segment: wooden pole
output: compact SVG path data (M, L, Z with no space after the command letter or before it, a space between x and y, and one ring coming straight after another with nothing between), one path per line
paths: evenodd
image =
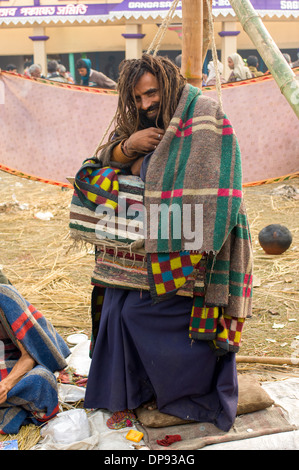
M295 358L285 357L275 357L247 356L242 356L236 355L236 362L239 363L249 363L279 365L287 365L298 366L299 364L299 360Z
M271 37L264 25L261 19L248 0L230 0L230 3L243 27L244 31L247 33L263 59L281 91L287 100L299 119L299 82L296 78L296 76L285 60L281 52Z
M203 61L202 57L203 53L203 0L182 0L182 56L181 73L191 85L201 88L202 84L202 71Z

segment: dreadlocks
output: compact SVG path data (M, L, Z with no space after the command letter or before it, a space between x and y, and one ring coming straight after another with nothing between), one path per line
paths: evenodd
M161 98L157 120L160 116L163 121L158 125L162 125L166 129L177 107L183 88L186 84L186 80L180 73L180 69L166 57L156 56L155 57L149 54L143 54L141 59L123 60L119 67L120 73L118 83L119 100L115 118L116 124L116 129L109 136L109 143L116 132L119 138L126 139L140 129L140 119L136 101L134 95L134 89L137 83L144 73L148 72L155 76L158 80ZM98 152L104 146L97 149Z

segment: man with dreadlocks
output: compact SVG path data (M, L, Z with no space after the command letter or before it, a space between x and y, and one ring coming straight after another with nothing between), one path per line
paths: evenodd
M105 163L111 161L131 166L132 173L137 174L145 155L155 150L165 132L176 109L186 81L172 62L164 58L154 59L148 55L143 55L143 63L138 60L124 61L118 83L119 97L117 116L117 133L118 139L113 141L112 147L108 146L101 158Z
M87 408L104 408L110 410L118 421L118 413L155 403L159 411L186 420L213 423L222 430L228 431L235 420L238 398L238 387L235 359L239 346L244 319L251 314L251 244L242 194L241 164L239 148L232 126L216 101L203 95L199 89L187 84L178 67L166 58L144 54L141 59L124 61L121 65L118 86L119 96L115 128L97 158L101 168L117 168L139 176L144 182L144 206L147 222L144 246L149 289L137 286L129 288L104 280L103 302L88 381L85 402ZM162 218L157 228L157 236L151 236L151 207L162 202L171 207L176 203L184 217L187 210L191 208L191 221L194 232L201 232L203 236L192 245L183 221L179 237L161 235ZM93 294L93 305L100 305L95 288ZM168 222L174 226L178 219L174 217ZM202 217L198 216L197 208L202 207Z

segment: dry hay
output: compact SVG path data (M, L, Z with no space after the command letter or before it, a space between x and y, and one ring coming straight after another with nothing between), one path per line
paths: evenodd
M245 188L245 197L254 249L254 279L253 302L253 317L246 322L241 354L259 356L274 356L299 358L299 342L295 341L299 333L298 322L299 295L298 274L299 230L298 226L299 188L299 178L283 183L272 184ZM272 223L285 225L291 231L293 238L292 244L288 250L281 255L267 255L260 246L258 240L259 230Z
M41 437L40 434L40 428L33 424L29 424L21 427L18 434L14 434L0 435L0 442L13 440L17 440L18 446L18 450L24 451L32 449L39 441Z

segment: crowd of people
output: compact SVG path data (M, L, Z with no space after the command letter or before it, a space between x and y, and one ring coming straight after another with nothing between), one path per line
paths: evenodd
M221 83L230 83L239 81L258 77L264 75L263 71L259 70L259 66L258 57L254 55L249 55L245 60L239 53L235 53L230 55L227 60L228 66L231 72L227 80L223 77L223 65L218 59L218 69L220 77ZM203 86L211 86L216 84L216 74L214 64L211 60L208 65L208 74L203 76ZM290 55L284 53L283 55L285 59L291 68L299 66L299 60L292 62Z
M49 60L47 64L47 75L43 75L41 65L29 62L26 62L24 68L24 75L33 78L43 78L58 82L75 84L76 80L66 68L63 64L56 60ZM80 80L78 84L85 86L90 86L111 89L116 89L116 82L104 74L93 69L90 59L79 59L76 64L76 69L80 77ZM8 72L18 73L18 67L14 64L8 64L5 69Z
M23 74L28 77L35 78L45 78L53 81L57 81L67 83L75 83L75 81L64 65L55 60L50 60L47 64L47 73L45 76L42 72L42 67L38 64L32 63L27 61L24 65L24 70ZM11 72L18 73L18 67L14 64L8 64L5 69L6 71Z
M258 77L264 74L259 68L258 56L251 55L244 59L240 54L235 53L227 58L228 66L231 72L227 79L223 76L224 64L218 60L218 70L221 83L229 83ZM81 58L76 63L76 68L77 72L80 77L77 84L85 86L97 87L107 89L116 89L117 85L117 78L114 67L112 75L109 71L111 67L107 67L107 75L92 68L92 63L90 59L86 58ZM25 62L24 75L33 78L44 78L58 82L75 84L76 80L66 68L63 64L56 60L49 60L47 66L47 74L43 76L42 70L40 65L29 62ZM212 59L207 66L208 74L203 73L203 86L212 86L216 84L216 75L215 66ZM283 52L283 56L291 68L299 67L299 53L296 61L292 61L291 56ZM18 73L17 65L13 64L7 64L5 71ZM182 54L175 58L174 63L180 67Z

